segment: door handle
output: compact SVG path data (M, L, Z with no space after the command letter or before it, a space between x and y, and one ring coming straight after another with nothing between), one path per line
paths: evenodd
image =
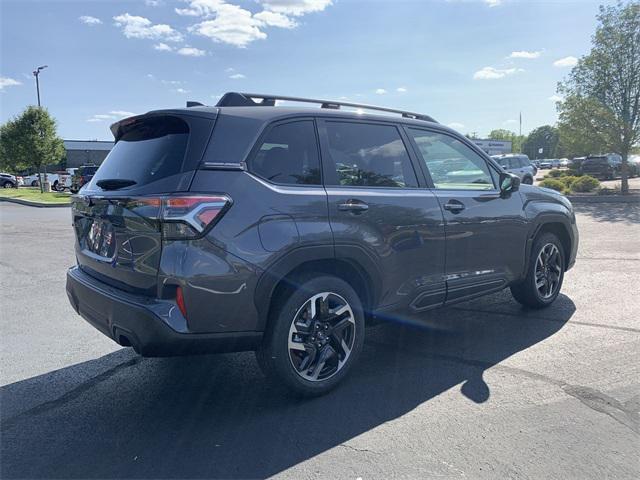
M444 209L452 212L453 213L458 213L465 209L465 205L462 203L456 200L451 200L443 206Z
M349 211L355 213L361 213L368 210L369 206L364 202L360 200L354 199L350 199L338 205L338 210L343 211Z

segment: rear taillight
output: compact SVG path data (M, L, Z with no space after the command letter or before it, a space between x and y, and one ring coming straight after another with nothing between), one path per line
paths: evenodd
M147 199L158 201L162 205L160 216L163 238L170 240L194 239L201 236L218 221L231 205L231 200L228 196L191 195L187 196L178 196L164 197L157 199Z
M183 316L183 317L187 318L186 306L185 304L183 292L181 287L179 285L176 289L176 303L181 312Z

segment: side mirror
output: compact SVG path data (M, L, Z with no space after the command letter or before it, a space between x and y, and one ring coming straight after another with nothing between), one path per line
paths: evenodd
M516 175L504 172L500 174L500 191L502 196L506 196L519 190L520 183L520 178Z

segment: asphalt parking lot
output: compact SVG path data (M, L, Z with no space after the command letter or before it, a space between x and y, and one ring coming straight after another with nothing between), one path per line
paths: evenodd
M326 397L310 400L291 398L279 386L267 383L250 353L182 358L144 359L108 340L78 317L68 303L64 290L66 268L74 262L72 233L68 208L46 209L0 204L1 449L0 474L2 478L307 478L592 478L636 478L640 477L640 205L594 204L577 206L581 240L576 267L566 275L563 293L547 311L524 311L507 291L430 314L420 329L391 324L370 330L361 361L347 382Z

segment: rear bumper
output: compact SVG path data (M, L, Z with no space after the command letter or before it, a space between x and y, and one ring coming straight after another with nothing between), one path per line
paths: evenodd
M77 267L73 267L68 270L66 288L71 305L84 319L102 333L123 346L133 346L138 353L145 356L167 356L255 350L262 340L262 332L193 333L176 331L165 320L166 316L157 314L166 306L166 302L135 296L108 286L83 272Z

